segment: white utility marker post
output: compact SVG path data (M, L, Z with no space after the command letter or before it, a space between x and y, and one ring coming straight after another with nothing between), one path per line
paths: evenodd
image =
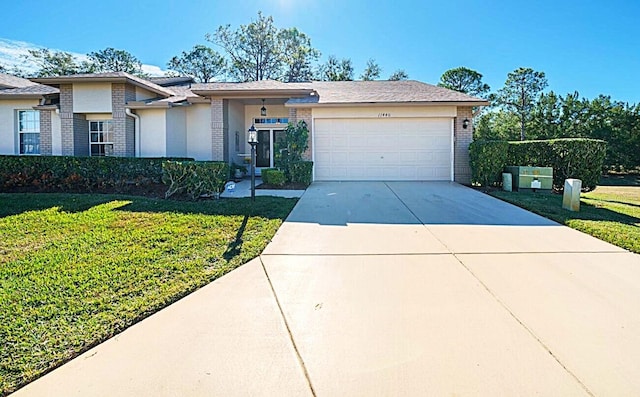
M580 203L581 183L582 183L580 179L566 179L564 185L563 203L562 206L565 209L572 211L578 212L580 208Z
M509 192L513 191L512 190L512 174L510 173L502 173L503 190Z

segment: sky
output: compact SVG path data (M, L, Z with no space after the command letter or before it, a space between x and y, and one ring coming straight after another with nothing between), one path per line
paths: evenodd
M466 0L415 1L406 0L382 1L360 0L252 0L221 1L215 0L68 0L53 2L46 0L0 0L0 9L5 16L0 24L0 40L25 42L40 46L82 54L111 47L129 51L144 63L165 68L168 59L198 44L207 44L204 35L227 23L233 28L256 19L258 11L273 18L278 28L295 27L310 36L313 46L322 52L322 62L330 55L351 59L358 77L371 57L382 67L382 78L386 78L398 69L405 69L410 78L434 84L447 69L463 66L479 71L494 91L502 87L509 72L523 66L546 73L550 89L561 94L578 91L582 97L593 98L600 94L610 95L614 100L640 104L640 80L636 75L640 70L640 24L636 21L640 13L640 0L583 1L565 0L516 1Z

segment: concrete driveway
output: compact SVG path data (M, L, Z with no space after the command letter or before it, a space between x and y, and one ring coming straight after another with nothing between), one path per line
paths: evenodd
M359 183L315 183L308 189L262 256L117 336L21 390L17 395L269 395L288 396L487 395L640 396L640 257L603 242L454 183L363 182Z

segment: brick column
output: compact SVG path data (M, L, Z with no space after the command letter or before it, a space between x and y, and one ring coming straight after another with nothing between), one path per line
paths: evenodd
M312 158L313 131L312 130L312 108L297 108L296 111L296 119L295 124L299 121L305 121L307 125L309 132L308 139L307 144L308 142L308 148L303 155L303 158L310 161Z
M289 113L289 117L288 118L289 122L294 123L294 124L297 123L297 109L295 108L290 108L288 109Z
M52 110L39 110L40 118L39 116L40 124L40 155L52 155L52 123L51 119L52 117Z
M125 114L125 106L127 102L135 100L135 87L122 83L112 83L112 116L114 131L114 135L113 156L126 157L133 157L135 152L134 145L135 134L134 129L134 121Z
M459 183L464 184L471 184L471 172L469 158L469 146L473 139L473 118L472 107L457 107L457 116L455 120L454 131L455 138L454 157L454 180ZM466 119L470 120L467 129L463 129L463 121Z
M74 129L73 106L72 84L63 84L59 86L60 94L60 111L61 127L62 149L62 155L69 156L74 156Z
M215 98L211 98L211 137L212 159L214 161L224 161L224 112L223 99Z

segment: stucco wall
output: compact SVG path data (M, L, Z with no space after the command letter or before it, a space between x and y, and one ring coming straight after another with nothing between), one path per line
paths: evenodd
M0 100L0 154L12 155L19 152L17 136L17 115L16 110L32 110L32 106L37 106L39 102L37 99L19 100L4 100Z
M210 145L211 131L210 127L211 123L210 117L211 113L209 104L195 104L186 108L186 121L187 143L187 157L191 157L197 160L211 160L212 149Z
M100 113L104 112L111 113L112 111L111 83L77 83L73 85L73 113Z
M140 148L142 157L162 157L166 156L166 109L142 109L136 111L140 118Z
M174 157L183 157L187 155L187 145L186 122L186 113L184 107L175 107L167 110L166 115L166 130L167 134L166 143L166 150L167 156Z
M137 101L141 101L158 97L159 95L150 91L147 90L140 87L135 87L135 100Z
M247 129L245 121L245 106L241 103L237 101L229 101L228 112L228 145L229 161L238 164L242 164L246 153L250 152L249 146L246 142L246 131ZM238 137L238 147L236 147L236 132ZM240 157L239 154L243 154Z
M62 142L61 125L61 121L60 116L58 112L53 111L51 114L51 124L52 146L52 155L62 155Z

